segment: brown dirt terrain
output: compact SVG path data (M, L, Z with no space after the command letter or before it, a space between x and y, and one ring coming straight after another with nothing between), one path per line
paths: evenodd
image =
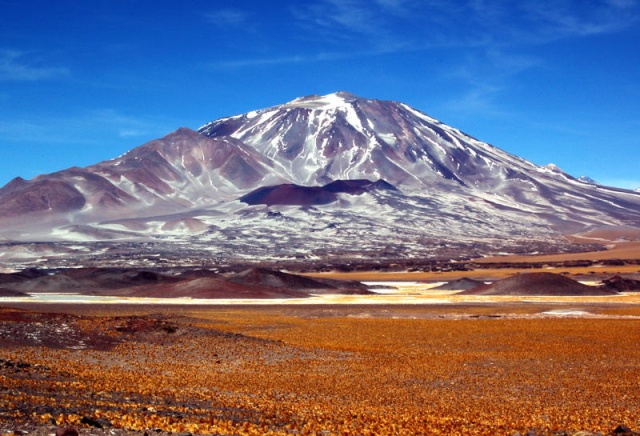
M0 309L0 433L30 432L45 435L70 425L84 434L161 433L226 434L346 434L567 435L612 434L616 430L640 429L640 346L640 307L607 303L586 303L579 306L540 302L505 305L431 306L272 306L264 307L214 306L144 306L30 305L33 310ZM595 318L538 316L543 313L575 308L600 316Z
M577 279L604 280L620 274L632 279L640 279L640 230L632 228L597 229L581 235L566 236L567 240L587 247L597 243L604 249L597 251L589 251L540 255L510 255L486 257L450 263L441 268L419 271L414 264L409 268L400 266L397 270L367 270L308 272L307 276L317 278L323 277L342 280L373 281L405 281L444 282L464 279L487 280L497 280L520 273L537 272L551 272L571 276Z
M574 243L587 245L595 243L601 244L607 248L606 250L575 253L569 253L529 256L519 256L513 255L488 257L474 260L480 263L490 263L495 261L510 262L521 262L534 261L547 262L577 260L633 259L640 259L640 229L634 228L609 228L595 230L578 235L566 236L567 240Z
M587 278L594 281L601 280L618 275L629 277L640 275L640 265L623 265L576 267L534 268L530 267L524 268L487 268L459 271L427 272L409 272L403 271L391 272L369 271L347 272L310 273L304 274L310 277L321 278L328 278L340 280L348 280L366 282L384 281L414 282L446 282L466 278L470 279L491 281L509 277L519 273L550 272L571 276L575 278Z

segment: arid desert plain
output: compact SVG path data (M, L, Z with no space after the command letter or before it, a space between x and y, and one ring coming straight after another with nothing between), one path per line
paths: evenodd
M376 295L326 295L309 298L260 301L143 299L123 298L118 301L84 302L4 299L0 304L0 424L2 434L200 434L243 435L349 434L546 435L638 434L640 422L640 292L598 296L502 296L456 295L455 291L433 290L436 284L466 277L499 278L526 271L515 268L425 273L387 272L320 273L313 275L379 283ZM610 276L638 277L640 266L624 262L609 262L617 265L544 269L592 283ZM628 243L607 252L609 257L636 258Z

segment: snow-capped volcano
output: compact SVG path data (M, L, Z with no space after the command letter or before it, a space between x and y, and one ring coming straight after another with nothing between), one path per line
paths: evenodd
M0 190L0 236L8 240L122 239L141 238L205 246L218 253L247 251L249 256L287 255L318 256L332 250L388 251L407 257L431 252L426 245L449 246L517 245L517 241L550 240L562 233L580 231L589 226L615 225L640 226L640 195L636 192L600 186L573 178L555 166L537 166L468 135L402 103L361 98L345 92L326 95L302 97L285 104L216 120L203 125L197 132L184 128L134 149L120 157L83 168L74 168L26 180L17 178Z
M474 178L478 166L486 166L492 171L503 171L514 164L514 158L487 144L476 140L404 104L393 102L358 98L345 92L323 96L311 96L300 98L283 105L211 122L200 128L199 132L210 137L230 136L247 144L277 162L280 170L291 180L304 185L316 185L342 179L384 179L401 187L431 187L435 184L454 182L452 186L479 183L479 178Z
M322 185L335 180L365 179L374 180L382 179L405 192L449 197L453 202L456 195L492 202L498 207L545 216L550 220L588 222L610 222L612 217L635 222L638 218L638 198L611 188L594 189L593 184L573 178L554 165L537 166L468 135L402 103L359 98L344 91L333 94L299 98L287 104L210 122L199 129L200 133L212 138L230 137L242 141L273 161L279 174L295 183L310 186Z

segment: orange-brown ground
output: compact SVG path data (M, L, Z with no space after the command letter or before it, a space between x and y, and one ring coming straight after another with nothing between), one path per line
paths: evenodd
M606 250L587 252L554 254L533 256L519 256L513 255L488 257L474 260L479 263L504 262L558 262L574 260L594 260L621 259L640 259L640 229L623 227L619 228L609 228L597 229L577 235L566 236L567 240L573 243L580 244L600 244L607 248Z
M630 234L610 233L602 234L594 232L587 237L567 237L575 243L590 243L599 242L606 245L608 249L600 251L543 255L514 255L496 256L474 259L468 262L481 265L487 264L487 268L478 268L468 271L439 271L425 272L387 271L367 271L311 273L305 274L311 277L318 277L342 280L371 281L448 281L455 280L465 277L477 279L494 280L508 277L514 274L526 272L550 272L579 277L591 277L596 281L616 275L640 274L640 265L634 264L640 257L640 240L618 242L611 239L617 236L631 238ZM628 264L616 265L604 263L587 266L558 266L563 263L575 261L597 261L626 260ZM640 239L640 230L632 232L634 238ZM502 267L490 268L491 264L500 264ZM537 265L544 265L546 262L549 266L531 267Z
M533 313L577 307L540 302L494 306L485 304L452 307L423 305L401 306L289 306L236 307L230 306L189 307L161 306L45 306L47 315L0 311L0 331L31 318L31 325L19 325L26 343L3 341L0 355L0 429L8 431L25 421L83 426L81 419L103 420L118 428L148 429L217 434L385 434L510 435L536 428L536 434L572 434L581 430L611 432L619 423L640 430L640 318L640 306L590 302L579 307L605 318L535 318ZM53 339L47 347L34 344L38 329L47 330ZM113 339L109 341L86 341L87 335ZM66 333L56 337L56 327Z

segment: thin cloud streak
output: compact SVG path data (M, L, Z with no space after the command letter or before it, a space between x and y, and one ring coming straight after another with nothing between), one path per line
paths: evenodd
M271 56L219 61L207 66L214 70L311 64L385 55L404 54L451 49L464 54L457 57L450 57L435 71L459 92L442 106L448 110L457 110L501 118L509 116L508 110L501 107L500 100L517 82L518 76L538 68L547 68L545 59L531 53L531 48L563 40L620 32L637 23L640 16L640 6L638 2L627 0L599 0L586 9L575 0L559 0L541 7L540 3L533 0L508 1L504 0L469 0L463 3L434 0L427 2L411 0L317 0L290 7L294 26L302 31L297 37L311 41L316 45L316 53L284 54ZM460 27L468 28L468 32L459 32Z
M76 117L38 117L27 120L23 119L7 119L0 121L0 134L7 141L17 143L30 143L47 142L61 144L85 144L100 145L101 141L97 139L107 136L126 138L152 136L165 131L166 121L151 118L147 119L125 115L112 109L98 109Z
M300 25L324 38L328 36L337 39L354 39L370 44L387 44L391 39L396 45L429 46L435 41L445 41L454 46L468 45L474 47L481 43L498 46L514 46L534 44L545 44L560 39L618 32L638 23L640 19L640 8L639 3L625 0L602 0L587 7L574 0L561 0L541 6L540 2L531 0L511 1L470 0L464 4L440 1L420 2L396 0L378 0L373 4L364 0L318 0L293 9L294 17ZM391 18L403 20L404 28L414 31L392 32L389 24ZM459 33L459 26L467 27L469 32Z
M367 8L360 0L325 0L313 3L308 3L302 6L294 8L293 12L296 18L303 24L307 25L315 30L323 33L327 31L334 33L334 29L340 29L344 32L355 33L368 34L372 33L375 28L371 27L371 22L376 15L374 11L371 7Z
M489 2L482 0L475 0L473 12L477 15L477 22L482 27L488 44L516 47L547 44L562 40L620 32L640 22L640 8L638 3L625 3L605 0L597 1L586 8L580 3L573 0L560 0L541 6L540 1L526 0L512 4L504 2Z
M469 46L466 56L462 58L457 67L450 65L448 71L441 73L465 85L467 89L444 105L445 109L502 118L510 114L499 107L498 98L518 82L516 77L535 68L547 68L546 59L527 53L532 46L543 46L558 41L619 32L638 23L639 13L638 3L615 0L601 2L586 12L571 0L560 0L541 9L540 2L524 1L517 3L481 0L472 0L467 4L465 13L478 30L473 39L475 46ZM457 43L464 45L466 40L460 39Z
M495 72L504 77L538 66L540 62L517 53L530 45L543 45L562 39L617 32L637 23L640 13L637 3L620 0L603 0L587 12L570 0L560 0L542 8L538 2L527 0L517 2L505 1L470 0L463 4L440 1L421 2L410 0L377 0L373 3L363 0L319 0L309 3L293 6L289 10L294 19L293 25L302 30L297 38L313 40L318 47L316 54L288 54L233 60L221 60L209 65L218 69L313 63L385 54L398 54L450 48L475 50L486 58L481 63L495 66L495 71L487 76L495 76ZM226 9L208 14L210 20L231 23L239 23L247 19L239 11ZM509 75L501 73L506 63L520 64L519 68L508 67ZM468 27L470 32L460 34L456 26ZM502 59L497 63L495 53L500 53ZM391 30L398 28L407 29L402 32Z
M204 14L205 20L216 25L224 27L236 27L245 25L249 18L247 13L238 9L222 9L210 12Z
M313 63L320 62L338 60L346 57L346 54L332 54L328 53L309 56L305 55L288 56L267 58L257 58L223 61L208 64L212 69L232 69L250 67L271 66L275 66L293 64Z
M388 51L380 50L370 50L372 51L350 52L331 52L306 55L299 55L276 57L256 58L232 60L209 63L208 66L214 69L229 69L249 67L271 66L275 66L297 64L310 64L324 62L337 61L362 57L377 56L389 53Z
M70 73L69 69L65 67L56 67L44 66L38 65L42 62L29 53L23 51L6 49L0 50L0 81L35 81L46 80L65 76Z
M566 37L578 37L619 32L639 22L640 17L638 3L634 2L606 1L596 3L588 8L582 8L570 1L554 3L555 7L541 8L537 2L527 2L527 12L539 22L542 28L548 30L548 36L551 40Z

